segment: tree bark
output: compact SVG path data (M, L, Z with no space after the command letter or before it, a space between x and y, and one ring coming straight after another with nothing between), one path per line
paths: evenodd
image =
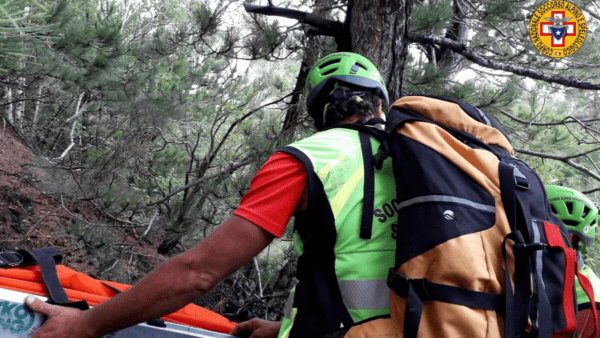
M445 35L445 38L453 40L465 45L468 43L468 27L465 21L466 13L464 0L453 0L453 19L448 28ZM439 52L434 55L438 66L443 67L453 67L454 72L456 73L462 69L462 58L460 54L456 54L450 49L446 47L442 47Z
M282 128L282 132L287 133L292 132L299 123L300 115L305 109L301 101L304 99L304 89L306 78L311 68L322 55L322 46L326 37L318 36L308 37L307 40L307 45L303 57L293 94ZM315 10L311 13L315 16L327 18L329 16L331 11L321 6L315 6ZM318 0L316 4L320 4Z
M353 0L349 9L350 17L351 50L368 58L377 66L386 84L391 102L401 97L402 79L409 44L408 36L413 4L413 0L379 0L376 5L370 0Z

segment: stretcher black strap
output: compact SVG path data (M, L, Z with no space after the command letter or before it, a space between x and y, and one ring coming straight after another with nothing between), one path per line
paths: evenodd
M404 338L416 338L420 322L424 301L438 301L465 306L472 308L477 308L495 311L499 313L504 313L504 295L475 291L448 285L430 282L426 279L410 279L394 269L390 269L387 281L388 286L398 295L407 299L405 314L404 333Z
M85 310L90 308L86 301L70 302L66 293L60 282L56 268L56 264L59 264L62 260L61 255L57 252L55 248L50 247L35 250L18 250L14 252L8 252L0 253L0 267L4 268L11 267L22 267L38 265L45 285L48 291L49 295L48 303Z

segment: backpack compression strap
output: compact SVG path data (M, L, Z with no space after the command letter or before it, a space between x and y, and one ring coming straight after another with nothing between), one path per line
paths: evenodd
M410 279L392 268L389 272L387 284L398 296L407 298L404 322L404 338L416 338L423 309L423 301L439 301L466 306L472 308L477 308L495 311L498 313L504 313L504 295L498 294L474 291L449 285L441 284L430 282L426 278L418 279Z
M20 249L14 252L8 252L0 253L0 268L22 267L38 265L49 294L49 303L69 307L77 308L83 310L90 309L86 301L70 302L66 293L59 280L56 265L62 261L62 257L53 247L41 248L43 249L29 250Z

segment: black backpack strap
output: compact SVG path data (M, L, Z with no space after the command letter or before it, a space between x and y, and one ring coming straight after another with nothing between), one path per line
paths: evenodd
M360 234L360 238L365 239L371 239L372 235L373 217L375 193L375 168L372 153L373 155L371 143L369 134L360 132L359 135L363 157L364 171L363 203L363 207L361 219Z
M379 170L383 167L383 161L390 155L388 136L384 131L373 126L384 123L383 119L372 119L370 120L362 119L356 122L358 123L339 124L330 129L339 128L350 129L358 131L363 156L364 172L363 205L360 230L360 238L365 239L371 239L372 233L375 191L375 167ZM370 136L374 137L381 143L377 153L373 156L373 153Z
M504 295L498 294L474 291L449 285L441 284L430 282L425 278L419 279L411 279L393 269L390 269L387 281L388 286L399 296L407 298L404 322L404 338L416 338L422 313L424 301L439 301L466 306L472 308L478 308L495 311L498 313L504 313Z
M86 301L70 302L66 293L59 280L56 265L62 261L62 257L53 247L41 248L43 249L29 250L20 249L14 252L8 252L0 253L0 268L17 267L22 267L38 265L45 285L48 291L49 295L48 303L69 307L77 308L83 310L90 309Z
M530 186L527 178L515 166L500 162L499 169L501 192L501 197L512 232L506 236L502 247L505 264L506 310L505 337L515 337L525 330L530 319L532 323L532 333L541 337L552 337L552 329L550 325L539 325L553 321L551 307L540 272L536 269L532 269L530 258L534 251L542 250L549 245L539 242L532 235L534 226L528 205L522 203L520 197ZM514 289L513 291L508 264L506 246L509 239L514 242L513 249L515 269L514 276ZM534 288L533 299L531 295L532 282ZM526 232L527 240L522 235Z

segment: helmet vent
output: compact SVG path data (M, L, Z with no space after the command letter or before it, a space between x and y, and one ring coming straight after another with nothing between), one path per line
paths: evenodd
M586 217L591 210L588 206L584 206L584 208L583 213L581 217L584 218Z
M338 70L334 68L335 69L331 69L321 74L323 76L325 76L333 73Z
M367 70L367 67L362 64L358 62L357 62L354 64L359 66L357 67L364 68L362 69Z
M568 210L568 213L571 214L573 213L574 207L573 202L565 202L565 204Z
M568 226L576 227L580 224L579 223L578 221L570 220L562 220L564 224Z
M558 214L558 212L553 204L551 204L551 208L553 213L556 214Z
M331 60L327 62L326 62L319 66L319 69L322 69L330 65L339 63L340 61L340 59L334 59L332 60Z

